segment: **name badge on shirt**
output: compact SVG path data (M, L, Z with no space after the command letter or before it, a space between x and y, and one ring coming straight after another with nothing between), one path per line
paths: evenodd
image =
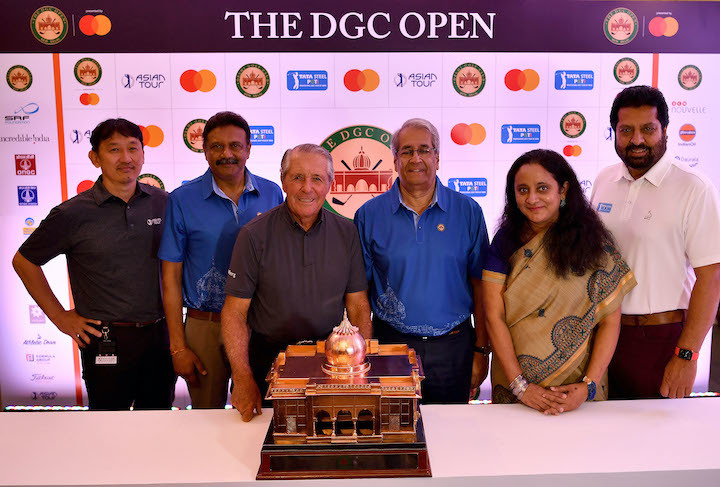
M98 352L95 358L95 365L117 365L118 361L117 352L117 345L115 340L111 339L110 334L110 328L106 326L101 327L102 338L98 346Z

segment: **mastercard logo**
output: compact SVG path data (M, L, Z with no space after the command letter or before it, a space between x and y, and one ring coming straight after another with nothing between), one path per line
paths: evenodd
M83 34L88 36L95 35L104 36L110 32L112 25L110 19L104 15L84 15L79 22L79 28Z
M461 123L454 126L451 131L451 138L456 144L461 145L469 144L473 145L477 145L483 142L486 137L486 129L481 125L476 123L468 124Z
M143 138L144 145L151 147L156 147L163 143L164 138L164 134L162 130L158 127L154 125L148 126L138 126L141 130Z
M77 188L77 192L78 194L83 192L91 188L94 184L94 182L89 180L83 180L78 184Z
M354 69L347 72L344 77L344 84L347 89L354 92L357 92L361 90L368 92L375 90L379 85L380 79L378 73L371 69L366 69L362 71Z
M512 69L505 76L505 86L512 91L520 91L518 90L532 91L538 87L540 79L538 73L531 69L520 70L518 69Z
M577 156L581 155L582 151L581 147L578 145L566 145L563 149L563 154L568 157Z
M672 37L678 32L679 28L678 21L672 17L661 17L657 16L652 19L648 25L648 29L651 34L656 37Z
M187 70L181 75L180 80L181 87L186 91L190 92L194 92L198 91L207 92L211 91L216 85L216 77L210 70L202 70L198 71L192 70Z
M684 141L689 141L693 140L696 134L696 131L694 126L690 124L684 124L680 129L679 134L680 138Z
M84 93L80 95L79 100L82 105L97 105L99 102L99 95L98 95L94 93Z

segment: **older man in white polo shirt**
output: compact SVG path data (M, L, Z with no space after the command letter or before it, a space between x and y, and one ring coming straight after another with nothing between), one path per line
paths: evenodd
M623 162L606 168L599 174L594 186L592 204L615 237L619 248L636 275L638 286L625 297L622 307L622 325L617 349L609 368L610 398L685 397L691 393L696 374L698 353L714 319L720 295L720 214L717 190L707 178L675 160L666 150L667 141L668 107L660 90L645 86L634 86L624 90L615 98L609 121L616 134L615 150Z

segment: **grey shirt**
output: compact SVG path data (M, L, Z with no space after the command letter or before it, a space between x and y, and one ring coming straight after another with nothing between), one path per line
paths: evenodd
M156 320L164 315L160 291L159 262L157 254L168 195L164 190L137 182L135 193L128 203L108 192L99 177L92 188L62 203L53 209L19 249L20 254L34 264L41 266L61 253L67 256L69 275L76 311L86 318L107 321L143 322Z
M284 342L312 339L326 338L342 318L345 294L366 290L368 286L357 229L351 221L322 209L316 223L306 232L292 217L285 202L246 224L238 234L228 273L226 293L239 298L252 299L248 315L248 323L252 330L265 336L270 340Z

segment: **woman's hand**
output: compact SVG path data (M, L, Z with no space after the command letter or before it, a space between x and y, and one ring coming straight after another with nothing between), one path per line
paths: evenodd
M558 414L563 410L557 411L561 406L561 402L567 399L566 393L554 391L531 383L521 397L520 401L527 406L547 414Z
M550 387L550 390L555 393L563 393L563 398L552 398L556 405L550 410L545 411L546 414L556 414L573 410L578 408L588 398L588 387L584 382L580 382L556 387Z

